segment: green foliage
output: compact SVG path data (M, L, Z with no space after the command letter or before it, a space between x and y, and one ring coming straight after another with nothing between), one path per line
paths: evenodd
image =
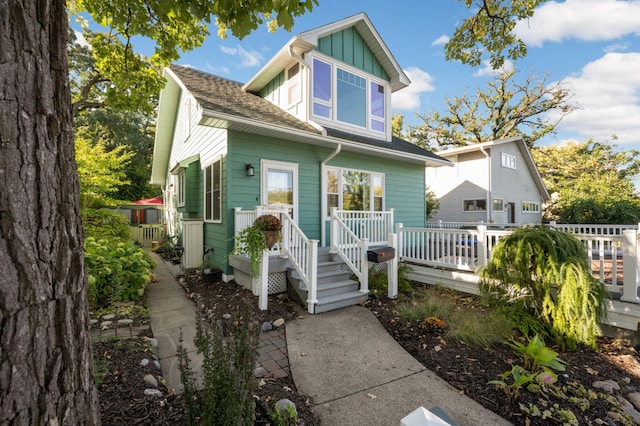
M494 380L487 383L492 384L503 390L507 396L509 400L519 400L521 396L520 392L523 386L531 382L535 379L535 376L522 367L515 364L512 369L502 374L500 380Z
M274 426L294 426L298 425L298 418L295 410L295 406L288 403L284 410L280 410L275 406L269 417L272 422Z
M387 293L388 285L388 274L383 270L378 270L374 268L370 268L368 272L368 285L370 293L373 297L378 297ZM407 275L411 271L411 267L407 263L400 262L398 265L398 293L401 294L407 295L412 292L411 281Z
M526 45L517 35L514 30L517 22L533 16L535 7L547 0L517 0L513 1L499 0L478 2L471 0L461 0L469 8L475 9L473 15L462 22L456 29L453 36L445 46L445 56L447 60L458 60L465 64L476 66L480 65L484 54L490 54L490 62L493 69L498 69L503 65L505 56L514 60L524 57L527 52Z
M433 217L440 207L440 201L438 200L434 191L430 190L427 185L425 196L426 208L426 219L428 220Z
M525 81L516 81L517 71L498 73L494 81L489 81L484 89L478 87L475 96L469 96L464 92L460 97L446 98L447 111L443 114L433 111L428 114L417 114L424 124L409 127L408 140L424 148L460 146L519 136L531 147L542 137L553 132L560 119L574 109L568 102L571 93L559 83L547 84L546 77L528 76ZM559 113L556 121L551 121L548 113L552 111Z
M92 207L96 199L108 204L116 204L111 196L121 186L128 183L124 170L133 153L127 151L125 146L119 146L107 152L103 142L98 142L92 145L90 141L79 134L75 135L75 154L80 183L80 203L83 208Z
M556 343L574 348L577 342L593 346L600 332L599 325L606 312L603 306L605 291L604 286L589 273L587 256L579 240L573 235L550 228L536 226L516 229L512 234L501 239L494 249L490 260L481 273L481 291L488 297L500 300L506 303L519 303L526 308L530 309L542 320L550 325Z
M524 364L524 368L532 372L548 371L548 369L553 369L559 371L565 371L565 361L559 358L558 353L546 346L544 341L539 335L535 335L533 338L529 339L526 345L518 341L513 340L506 344L517 351L522 358Z
M178 350L179 367L184 388L184 395L190 424L195 425L202 424L216 426L253 425L255 404L253 397L256 381L253 375L256 360L259 337L259 328L257 324L250 322L247 315L241 315L228 322L211 324L206 323L202 318L198 318L196 336L194 342L198 352L203 355L203 377L196 378L190 366L190 361L181 340ZM201 380L201 391L197 391L197 383Z
M97 306L102 306L121 301L137 301L143 296L145 286L152 280L152 261L144 251L129 241L120 241L112 239L103 239L97 240L92 237L87 237L85 241L85 262L88 272L88 282L87 297L90 305Z
M237 255L241 255L245 254L250 257L251 270L251 274L255 277L259 276L262 260L263 251L266 249L264 232L259 227L251 226L244 229L235 236L235 242L232 254Z
M437 318L446 325L445 334L447 338L457 341L462 341L471 346L478 347L487 347L502 342L507 337L512 335L511 323L498 309L485 309L475 304L479 303L478 299L470 297L466 298L443 289L437 294L431 292L424 298L414 298L408 303L400 307L400 317L407 322L414 323L418 326L424 328L425 322L429 324L429 318ZM465 309L458 309L457 303L465 303Z
M524 304L516 302L512 304L505 305L500 302L500 305L496 306L509 321L514 329L518 331L523 337L528 338L537 335L546 338L550 338L552 334L550 327L547 323L541 320L538 316L534 314L532 310L525 307Z
M127 240L131 238L131 233L128 219L125 215L109 209L82 209L81 214L85 233L87 237L116 239Z
M531 151L546 186L553 198L543 212L545 219L568 223L632 224L640 221L640 199L637 195L632 178L640 172L639 150L617 150L615 146L590 140L584 143L569 143L546 147L537 147Z
M270 31L280 27L290 31L296 17L312 9L317 0L290 1L270 0L253 1L249 4L232 0L213 0L168 2L135 0L76 0L68 2L68 11L82 25L83 35L90 46L78 46L77 49L86 49L84 58L90 58L91 66L90 71L76 78L73 101L75 110L107 106L120 109L152 111L155 104L149 100L157 95L164 84L160 70L179 58L180 52L187 52L200 46L209 34L207 25L214 20L218 27L218 36L225 38L228 30L236 37L242 38L266 22ZM134 51L135 36L155 41L155 50L149 58ZM99 26L106 27L105 32L96 32L89 29L89 22L85 19L88 13ZM74 71L73 66L86 64L72 63L70 69Z

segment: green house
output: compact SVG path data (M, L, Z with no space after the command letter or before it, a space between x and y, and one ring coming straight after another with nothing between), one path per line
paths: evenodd
M175 64L163 72L167 83L160 96L151 183L163 186L168 234L184 244L183 267L198 268L205 261L221 269L225 280L233 279L259 293L260 286L248 271L245 260L230 257L234 236L261 213L277 214L283 221L283 240L268 261L270 291L282 291L301 275L313 285L320 285L308 274L322 275L317 263L346 263L338 249L343 242L337 227L346 227L369 246L385 244L387 232L393 232L393 223L402 223L406 226L425 226L425 167L447 165L449 161L391 135L391 93L408 86L410 82L365 14L362 13L294 36L249 82L243 84ZM309 283L302 282L293 286L315 306L313 312L319 312L317 297L308 297ZM314 260L305 259L306 254L295 255L302 245L314 247ZM361 285L356 291L367 296ZM365 254L358 252L356 264ZM306 262L306 267L297 268L299 262Z

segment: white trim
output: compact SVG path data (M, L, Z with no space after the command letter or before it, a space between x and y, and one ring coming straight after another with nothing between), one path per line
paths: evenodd
M502 167L511 169L516 170L517 168L517 157L514 155L505 152L501 152L501 165Z
M223 160L222 156L217 156L211 161L207 164L202 167L203 173L203 215L205 223L215 223L219 224L223 222L224 217L223 202L223 188L224 190L223 179L224 174L223 171ZM206 169L213 166L216 162L220 162L220 219L207 219L206 214L207 210L206 189ZM211 183L212 201L213 199L213 183ZM211 214L213 218L213 204L211 207ZM213 178L213 167L212 169L212 180Z
M540 214L541 210L541 203L537 201L531 201L523 200L521 203L521 213L526 214ZM524 207L525 203L531 204L531 205L536 207L537 210L525 210Z
M267 184L268 180L268 173L269 169L287 171L291 171L293 175L293 205L291 206L293 210L293 218L294 222L298 223L298 163L293 163L262 159L260 163L261 171L260 192L261 206L270 206L267 202L268 198L267 194L268 190Z

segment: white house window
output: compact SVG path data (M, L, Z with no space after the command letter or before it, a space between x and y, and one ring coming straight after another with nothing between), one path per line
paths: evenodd
M514 155L508 154L503 152L501 155L501 163L502 167L513 169L516 169L516 158Z
M179 174L175 176L176 194L176 203L178 207L184 206L185 202L185 173L183 169Z
M289 105L293 105L299 103L302 98L301 73L300 72L300 65L301 64L297 63L287 71L288 90L288 97Z
M205 201L205 221L221 222L222 218L222 161L218 160L205 168L204 197Z
M333 120L379 133L386 133L386 89L384 83L376 81L365 74L361 74L356 70L352 70L332 64L314 57L313 64L312 114L318 117Z
M327 168L327 181L326 186L327 202L327 216L333 207L343 210L384 211L384 174L372 172L346 169L332 168Z
M500 212L504 211L504 203L502 199L493 199L492 204L493 202L492 207L493 211Z
M467 212L472 211L486 211L486 199L471 199L469 200L463 200L463 211Z
M522 213L539 213L540 211L540 203L538 202L523 201L522 204Z

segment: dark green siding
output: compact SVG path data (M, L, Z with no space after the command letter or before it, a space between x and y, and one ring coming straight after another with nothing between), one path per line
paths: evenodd
M354 27L346 29L318 39L318 50L323 53L354 67L385 80L389 81L390 79L370 49L365 43L363 38Z

